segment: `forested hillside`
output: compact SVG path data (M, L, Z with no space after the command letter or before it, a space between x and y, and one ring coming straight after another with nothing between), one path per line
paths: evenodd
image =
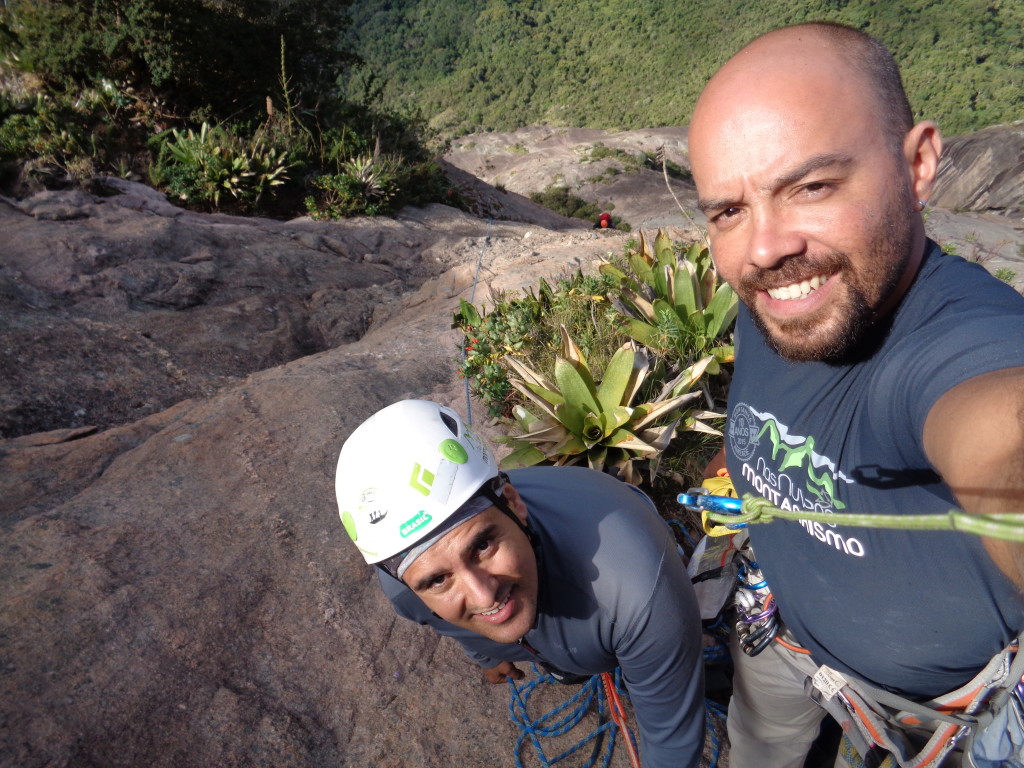
M905 82L916 116L938 119L945 133L952 135L1024 117L1024 0L907 0L883 3L876 0L779 0L739 3L726 0L356 0L351 7L350 42L376 75L388 80L387 95L397 104L414 104L443 132L457 134L486 129L506 130L533 123L624 129L687 123L698 92L711 73L734 51L753 36L783 24L819 19L843 22L868 31L892 48L903 69Z
M303 213L322 219L391 212L405 205L441 201L462 205L437 161L426 127L420 119L381 107L377 92L353 88L360 97L346 100L342 92L358 61L344 40L347 0L4 0L0 7L0 194L23 196L39 189L91 183L94 178L114 175L148 182L180 203L194 208L290 217Z

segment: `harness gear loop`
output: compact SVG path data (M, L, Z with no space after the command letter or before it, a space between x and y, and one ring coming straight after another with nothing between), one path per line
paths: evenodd
M970 755L975 740L1009 702L1011 694L1024 675L1024 653L1019 652L1023 632L1017 640L995 656L973 679L960 688L926 702L915 702L823 666L805 681L805 694L835 718L858 753L866 760L881 749L891 754L902 768L934 768L965 738L963 765L973 765ZM912 743L907 734L919 736L925 743L919 747Z

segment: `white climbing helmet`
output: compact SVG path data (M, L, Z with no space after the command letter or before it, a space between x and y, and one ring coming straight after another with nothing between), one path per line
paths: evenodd
M498 475L497 463L490 451L453 410L429 401L405 399L379 411L364 422L351 434L341 449L336 472L336 492L342 524L368 563L377 563L407 550L439 527L479 490L484 483Z

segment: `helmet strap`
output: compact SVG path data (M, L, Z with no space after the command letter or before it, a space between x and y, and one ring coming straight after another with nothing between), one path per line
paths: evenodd
M499 496L488 481L478 492L476 496L482 496L512 520L515 524L526 536L532 548L536 550L538 544L538 540L533 530L517 516L504 496ZM394 569L398 568L399 563L408 552L397 555L374 564L378 568L402 583L401 578ZM506 483L507 478L502 477Z
M484 496L496 507L512 520L522 532L526 535L531 546L536 546L537 542L536 535L526 522L525 524L512 509L505 497L497 495L488 484L480 490Z

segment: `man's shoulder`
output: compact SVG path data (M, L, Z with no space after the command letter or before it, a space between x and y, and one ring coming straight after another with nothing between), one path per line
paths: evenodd
M569 517L581 514L603 517L612 514L621 513L626 515L656 513L653 503L643 491L616 478L605 472L577 466L563 467L543 466L509 471L509 479L523 497L529 508L550 509L550 514L560 517Z
M985 314L1003 312L1011 315L1024 317L1024 298L1010 286L996 278L980 263L966 260L958 255L946 253L934 242L928 241L925 257L916 279L903 304L912 307L920 306L930 316L935 312L959 313L972 309Z
M513 484L520 492L529 510L531 523L540 535L545 556L562 562L568 568L574 563L604 563L617 570L624 563L651 563L655 568L663 556L670 536L666 523L659 515L653 503L642 491L605 473L581 467L540 467L509 474Z
M974 375L1000 368L1024 364L1020 349L1007 348L1006 340L1024 335L1024 298L1010 286L997 279L976 262L969 262L956 255L944 253L931 242L918 277L897 311L890 334L883 348L887 353L881 360L897 368L901 376L917 370L926 381L936 375L935 367L955 356L960 362L956 367Z

